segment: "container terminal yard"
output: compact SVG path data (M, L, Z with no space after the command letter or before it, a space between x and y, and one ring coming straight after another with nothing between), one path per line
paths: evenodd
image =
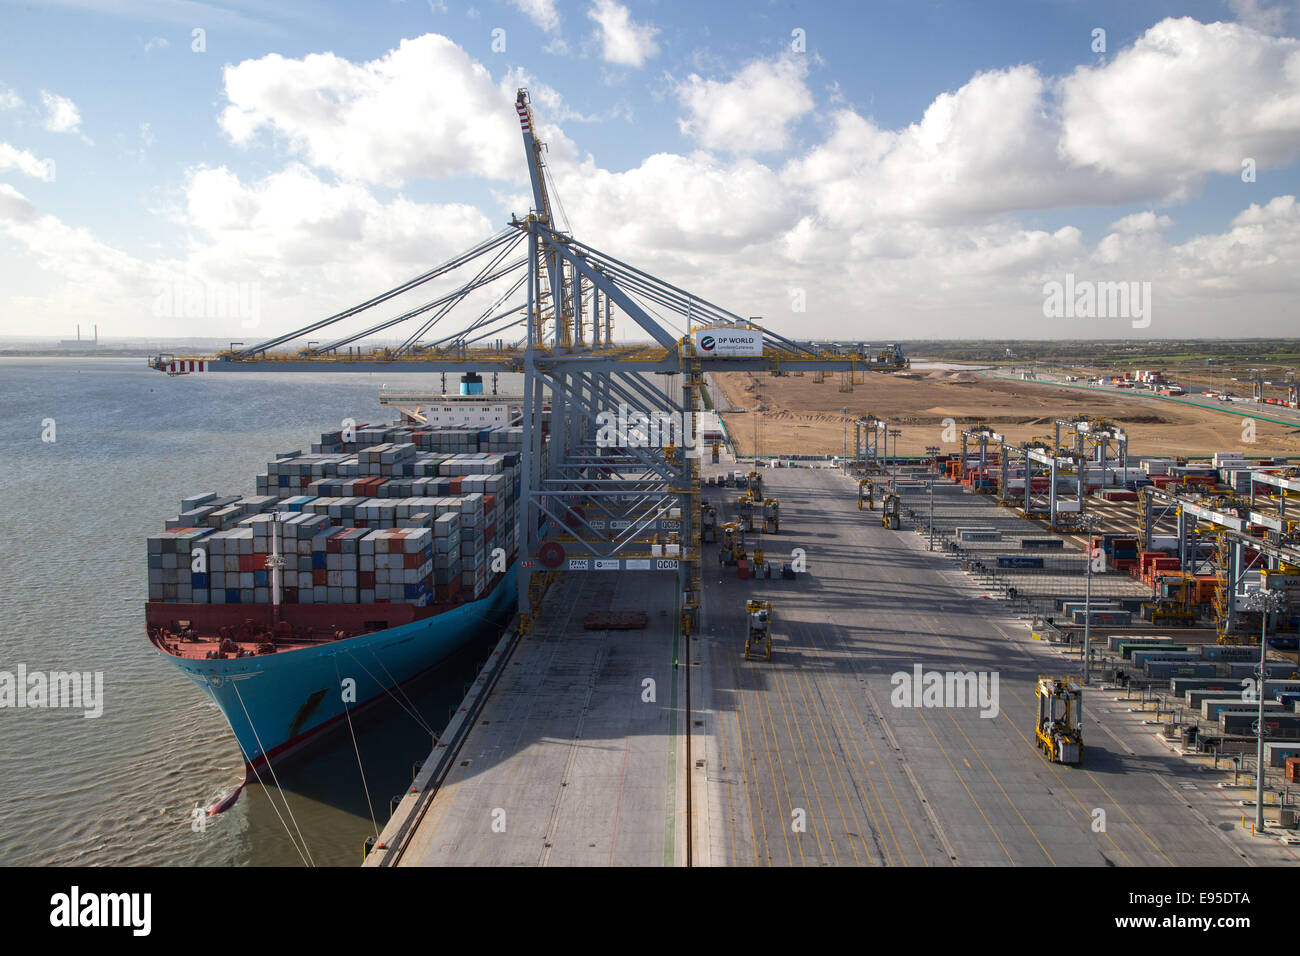
M698 633L673 633L670 588L655 588L652 574L624 575L612 589L592 575L559 575L530 634L506 636L501 660L492 663L417 778L367 859L367 865L1138 865L1289 864L1298 859L1290 836L1297 798L1284 757L1300 745L1274 741L1265 781L1269 839L1252 837L1253 736L1227 734L1173 693L1156 654L1140 667L1129 663L1133 646L1247 649L1218 643L1212 627L1170 628L1136 620L1124 627L1093 624L1093 680L1084 699L1084 758L1078 766L1049 762L1035 746L1037 680L1043 674L1081 675L1078 628L1039 608L1084 594L1084 560L1075 535L1056 535L954 482L933 482L935 551L930 551L930 470L901 464L892 486L885 472L872 481L902 500L899 531L882 524L881 504L858 510L858 479L832 468L768 468L761 471L764 496L780 499L780 533L746 535L771 568L802 548L809 564L793 578L745 576L707 553ZM997 713L983 717L979 706L894 707L892 674L925 671L999 674ZM1002 528L1001 557L1043 554L1024 540L1061 541L1060 570L996 569L997 561L959 543L957 526ZM1098 607L1150 596L1150 587L1110 569L1092 579ZM772 656L746 649L748 601L772 603ZM611 607L644 612L642 630L600 628ZM1295 653L1269 651L1279 691L1295 675ZM725 519L739 517L735 489L705 486ZM644 680L656 681L658 702L642 700ZM726 457L705 479L734 473ZM1228 687L1228 679L1202 679L1193 686Z
M371 541L412 538L399 580L414 609L324 585L311 615L357 620L313 648L285 648L279 624L257 625L231 642L208 635L192 678L216 668L256 677L263 653L337 663L351 648L513 593L512 616L482 672L427 754L413 754L413 780L364 849L364 865L909 866L1190 866L1294 864L1300 857L1300 714L1296 646L1300 561L1293 517L1300 480L1285 462L1227 451L1206 462L1143 455L1117 422L1080 416L1054 421L1045 436L1011 443L985 422L969 421L918 456L888 455L891 426L868 411L872 380L910 367L902 347L798 343L624 262L557 229L526 90L516 102L533 191L533 211L496 236L401 286L299 330L214 356L156 355L152 366L171 375L393 370L460 375L461 400L441 392L387 396L403 423L335 444L315 495L278 477L315 477L306 456L290 455L269 470L259 514L229 513L280 567L278 502L321 516L350 506L355 527L329 533L356 540L359 575ZM730 371L813 376L854 410L852 453L831 459L781 447L742 457L712 378ZM477 272L457 290L355 333L329 327L472 262ZM519 441L487 470L459 457L447 421L477 421L476 444L507 428ZM462 501L454 535L433 495L478 496L456 474L498 488L506 528ZM432 339L429 330L451 307L495 282L498 304L458 332ZM181 657L188 622L170 620L166 584L148 609L155 645ZM277 757L254 725L228 712L253 774ZM405 322L417 326L401 348L373 351L363 340ZM483 395L482 375L522 373L521 395ZM278 577L251 597L269 623L282 613ZM509 568L487 569L479 538L509 542ZM296 711L294 733L327 715L314 700ZM394 496L393 518L412 521L393 532L377 516ZM646 343L615 344L614 318ZM375 699L401 686L371 674ZM336 719L352 719L346 687Z

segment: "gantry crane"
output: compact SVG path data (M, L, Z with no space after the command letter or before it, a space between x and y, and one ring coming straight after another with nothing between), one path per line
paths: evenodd
M695 429L706 371L853 372L854 367L889 373L909 365L897 346L871 357L863 345L850 350L808 347L625 262L571 234L547 168L527 90L519 89L515 100L532 192L531 211L511 219L501 231L431 269L322 319L254 344L235 343L215 356L155 355L149 364L169 373L310 372L513 372L523 374L521 419L525 434L521 458L519 608L527 629L540 594L536 583L560 570L645 569L677 574L686 628L697 611L701 586L700 446ZM641 428L620 418L621 410L653 426L656 414L677 424L671 439L658 445L644 440ZM653 558L649 542L660 532L680 533L680 558ZM721 331L746 346L725 354L713 347ZM612 332L616 312L631 338L648 340L616 344ZM550 439L544 456L541 422L548 406ZM383 319L370 318L380 309L392 311Z

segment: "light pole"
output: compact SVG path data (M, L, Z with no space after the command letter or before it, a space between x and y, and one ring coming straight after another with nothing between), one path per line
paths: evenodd
M1266 670L1267 627L1271 614L1282 609L1285 603L1285 597L1281 592L1261 589L1249 592L1243 601L1247 607L1261 614L1261 638L1260 661L1257 684L1255 690L1258 702L1257 736L1256 797L1255 830L1257 834L1263 833L1265 828L1263 809L1264 771L1264 690Z
M896 429L889 429L888 434L892 435L894 439L894 458L897 458L897 440L901 433L901 429L894 428ZM890 460L891 465L890 470L891 477L894 473L895 469L893 459Z
M841 410L843 422L843 435L844 439L843 452L843 458L847 460L847 415L849 411L848 407L842 407Z
M1086 562L1084 649L1083 654L1083 683L1086 687L1090 681L1091 661L1090 632L1090 617L1091 579L1094 557L1092 543L1093 539L1093 531L1100 525L1099 516L1086 514L1081 516L1081 523L1087 539Z
M940 450L938 446L926 446L925 451L933 460L928 486L929 496L929 541L928 550L933 552L934 526L934 491L935 475L934 466L937 462L937 455Z

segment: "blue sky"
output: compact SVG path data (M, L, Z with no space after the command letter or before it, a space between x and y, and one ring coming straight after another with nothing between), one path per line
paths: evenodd
M497 228L526 202L522 146L480 123L508 105L512 82L529 85L574 232L733 308L830 334L882 338L903 317L912 335L1078 335L1039 323L1042 279L1065 272L1153 282L1173 308L1146 335L1242 334L1223 322L1246 307L1280 333L1295 331L1296 215L1285 199L1300 189L1300 58L1295 4L1258 2L1029 2L715 3L537 0L355 4L83 0L0 3L0 201L0 334L68 334L75 319L99 322L102 335L230 333L229 317L174 318L149 310L160 276L257 284L262 309L302 323L384 288ZM1239 218L1253 204L1268 211L1254 250L1243 256ZM808 314L789 315L789 290L810 287ZM294 220L306 201L329 207L328 221ZM1243 183L1235 158L1258 154L1258 179ZM1208 123L1183 108L1207 98ZM1091 50L1097 27L1106 30L1106 52ZM956 170L941 189L932 180L937 168ZM934 121L946 93L953 121ZM806 48L792 50L792 30L804 30ZM470 90L459 104L441 90Z

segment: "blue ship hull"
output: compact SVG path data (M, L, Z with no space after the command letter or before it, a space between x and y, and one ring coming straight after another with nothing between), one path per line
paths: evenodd
M251 657L208 660L178 658L158 651L191 678L217 704L232 729L245 760L248 777L256 774L259 768L286 755L327 728L432 667L490 627L507 621L517 599L517 561L486 597L426 619L316 647Z

